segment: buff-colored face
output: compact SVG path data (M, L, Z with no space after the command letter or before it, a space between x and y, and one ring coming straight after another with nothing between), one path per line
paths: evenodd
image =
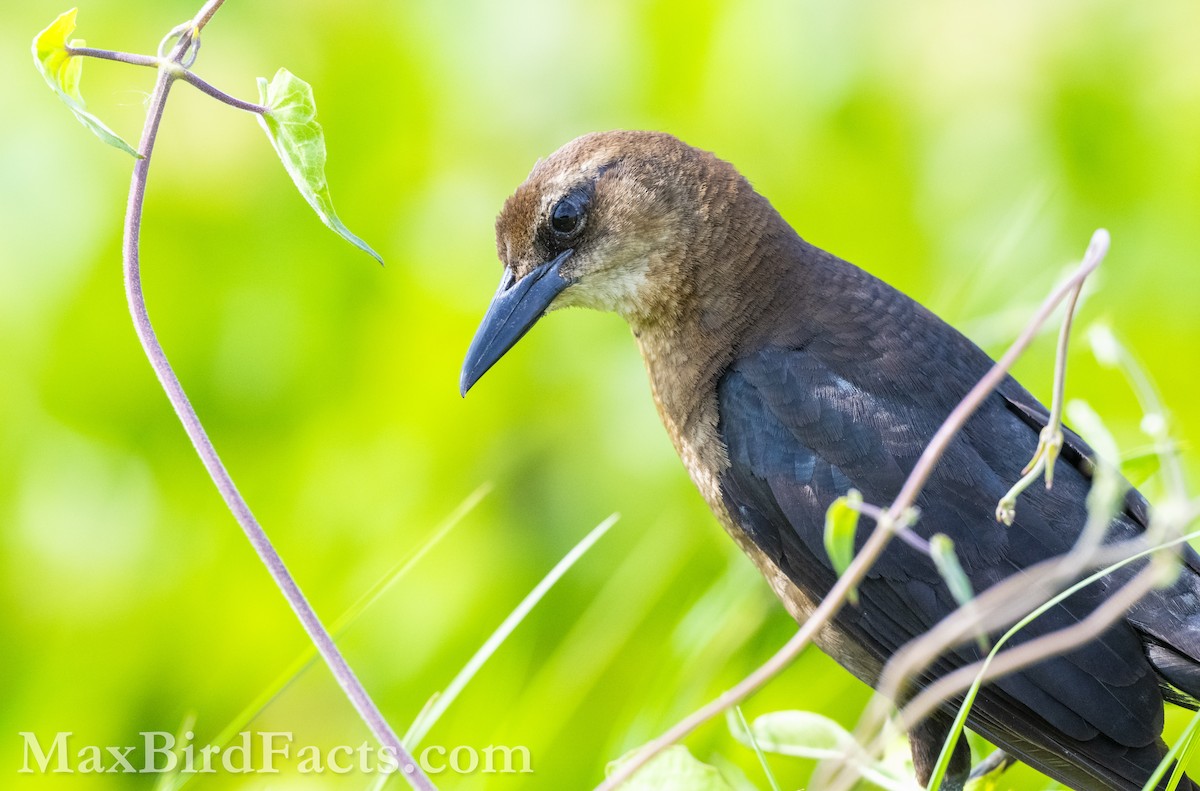
M506 202L496 222L497 250L506 272L469 352L461 382L464 391L547 311L573 305L617 312L632 322L649 310L659 274L672 256L677 256L698 211L697 180L683 177L696 152L669 135L643 132L609 132L579 137L536 165L528 178Z
M577 306L628 314L637 309L654 263L668 245L673 211L667 198L668 190L658 190L647 172L649 163L631 145L634 133L609 133L580 137L534 167L533 172L506 203L497 221L497 248L503 265L519 279L566 250L572 251L561 267L561 275L571 283L552 302L548 309Z

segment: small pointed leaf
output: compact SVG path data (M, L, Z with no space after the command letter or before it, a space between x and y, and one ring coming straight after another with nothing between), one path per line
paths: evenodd
M135 157L140 158L136 150L96 117L87 111L79 87L83 58L70 56L66 39L74 31L77 9L71 9L61 15L35 37L32 44L32 52L36 67L51 88L68 107L79 121L102 141ZM82 46L84 42L80 40L73 40L70 46Z
M836 573L840 576L852 562L855 552L855 539L859 515L859 508L862 504L862 494L852 488L846 495L836 499L826 512L824 535L824 546ZM849 598L852 603L857 601L857 591L852 591Z
M301 194L327 226L351 243L383 263L382 258L363 240L348 229L336 215L325 176L326 148L322 128L316 120L316 110L311 86L282 67L270 82L261 77L258 81L261 102L268 111L257 116L282 162Z
M698 760L683 745L674 745L661 752L622 786L623 791L733 791L733 788L717 769ZM608 765L610 774L632 755L632 753Z
M948 586L952 596L961 605L965 604L974 598L974 590L957 557L952 539L941 533L932 536L929 543L931 556L936 567Z
M1156 448L1148 451L1142 451L1122 456L1120 466L1121 472L1132 486L1140 486L1161 470L1161 457Z

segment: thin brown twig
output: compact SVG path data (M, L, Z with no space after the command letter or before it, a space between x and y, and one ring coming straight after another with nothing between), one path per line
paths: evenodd
M181 76L183 58L194 51L195 38L225 0L209 0L187 29L183 29L159 70L139 144L140 157L134 165L124 226L123 254L126 294L136 332L150 363L191 441L222 497L345 693L374 735L396 760L399 771L417 791L436 791L435 787L402 744L347 663L250 510L223 464L171 366L150 322L141 282L140 265L140 233L147 179L154 145L172 83Z
M1095 558L1116 508L1117 473L1109 468L1097 470L1097 485L1113 489L1111 501L1089 508L1087 521L1076 543L1067 553L1040 563L978 595L893 654L880 676L876 692L857 729L861 740L877 742L880 731L893 709L893 701L904 699L912 680L950 649L973 638L1007 628L1055 594L1090 565L1095 568ZM1009 526L1013 522L1017 496L1044 472L1048 489L1052 483L1053 467L1063 442L1062 423L1069 344L1074 316L1084 283L1080 281L1070 292L1057 342L1051 405L1047 424L1039 434L1037 448L1021 479L997 502L996 519ZM854 782L848 770L829 777L819 768L817 776L835 791L848 788Z
M1009 650L956 669L926 686L899 711L900 728L907 729L947 703L953 701L969 689L987 683L1053 656L1060 655L1094 639L1116 622L1161 579L1162 570L1152 563L1082 620L1073 625L1047 634ZM879 754L884 748L883 726L893 709L891 699L882 692L876 693L857 732L857 741L864 746L864 758ZM846 791L854 786L860 773L857 766L842 761L830 773L819 770L813 779L814 785L834 791ZM962 609L954 615L967 614Z
M69 55L73 57L89 57L120 62L133 65L157 68L161 62L158 57L87 47L66 46Z
M268 111L268 107L241 100L222 91L201 78L192 71L182 68L177 76L181 79L209 96L235 108L262 115Z
M1159 520L1143 536L1101 547L1102 532L1095 529L1096 524L1107 527L1112 514L1089 513L1089 521L1075 547L1066 554L1042 562L990 588L974 601L978 606L975 612L960 608L896 653L882 674L879 689L857 729L860 739L873 742L868 754L881 749L881 729L906 684L944 652L966 641L978 631L995 632L1027 618L1048 600L1061 599L1073 589L1064 585L1086 572L1101 570L1105 573L1149 555L1156 564L1165 552L1179 552L1186 541L1197 537L1200 532L1185 534L1185 530L1200 517L1200 500L1188 502L1186 508L1169 516L1169 524ZM1140 596L1130 580L1117 593L1124 605L1107 604L1088 615L1086 628L1079 625L1050 633L1010 651L987 658L940 678L907 703L900 713L902 722L913 723L966 690L1033 663L1064 652L1095 637L1123 615ZM831 791L847 788L854 782L848 771L828 781ZM1090 577L1072 587L1093 584Z
M1055 308L1099 266L1108 251L1110 237L1106 230L1098 229L1093 235L1081 264L1069 280L1063 284L1043 303L1017 339L1000 359L955 408L926 447L889 511L893 519L898 519L904 510L912 506L940 457L966 421L1007 375L1008 371L1032 341Z
M845 604L850 591L856 588L890 541L895 526L912 506L946 448L969 418L1005 377L1013 364L1029 345L1056 307L1098 267L1107 252L1110 240L1107 230L1099 229L1093 234L1082 262L1073 275L1044 301L1026 327L1005 353L952 411L926 447L896 498L849 566L794 636L774 655L747 677L646 745L596 787L596 791L613 791L629 779L655 756L725 710L743 700L781 672L809 645L816 634L832 620Z
M1060 655L1096 638L1118 620L1162 578L1162 569L1152 562L1083 619L1072 625L1046 634L998 654L986 668L983 682L993 680L1050 657ZM907 723L918 722L942 704L970 688L985 666L986 660L980 660L943 676L924 688L901 711L901 721Z
M1126 562L1155 545L1157 530L1118 544L1102 545L1112 519L1119 507L1123 486L1118 473L1105 461L1116 453L1110 448L1108 453L1101 454L1089 500L1087 519L1076 542L1068 552L1039 562L983 591L970 602L971 607L962 606L895 652L880 675L876 693L856 728L860 741L871 742L878 751L881 729L893 710L894 703L907 695L911 682L948 651L978 635L1000 632L1025 618L1044 603L1057 597L1084 573ZM850 772L842 771L840 777L826 778L831 791L841 791L851 784Z
M225 0L209 0L201 9L194 18L192 22L192 27L197 35L209 22L220 7L224 4Z
M858 729L859 739L872 742L868 755L881 750L882 726L910 683L934 661L973 633L998 631L1018 622L1025 626L1056 601L1131 562L1147 556L1160 570L1164 561L1178 565L1180 559L1166 555L1169 550L1180 551L1184 542L1200 533L1183 533L1200 515L1200 501L1191 501L1181 480L1173 480L1167 503L1156 510L1145 534L1133 540L1101 546L1127 484L1110 464L1119 454L1101 426L1093 425L1094 441L1099 442L1096 475L1089 498L1088 520L1075 546L1066 554L1026 570L1020 577L1003 580L974 602L987 605L972 613L962 607L896 653L882 674L878 689ZM989 657L938 679L905 705L899 714L903 723L913 723L970 688L972 698L980 686L1028 665L1065 652L1097 636L1118 620L1148 589L1134 578L1119 590L1116 604L1111 601L1080 625L1050 634L999 655L998 647ZM1110 338L1096 355L1111 364L1124 357L1123 369L1131 381L1147 414L1161 414L1163 409L1151 382L1128 352ZM1074 306L1080 291L1075 289L1060 333L1055 372L1055 394L1048 428L1060 427L1063 408L1066 350ZM1161 427L1152 432L1158 454L1170 463L1175 444ZM825 784L833 791L849 788L854 782L853 772L843 770ZM1097 572L1067 588L1062 587L1088 570ZM953 731L939 764L958 736ZM960 728L965 716L960 710L954 728ZM1039 455L1047 438L1045 431L1039 439ZM1019 628L1014 626L1001 639L1001 644ZM1048 588L1053 594L1048 601L1042 595ZM1088 414L1076 415L1080 422Z
M1071 552L1045 560L992 586L972 600L943 619L927 632L899 649L881 672L876 692L862 717L856 731L859 742L874 745L867 748L869 754L879 754L882 728L894 709L894 701L902 699L912 679L948 650L973 639L979 634L990 634L1008 628L1066 587L1083 572L1121 561L1146 549L1148 542L1140 538L1099 549L1083 539ZM840 791L852 785L852 773L841 767L833 767L828 775L819 770L817 777L832 791Z

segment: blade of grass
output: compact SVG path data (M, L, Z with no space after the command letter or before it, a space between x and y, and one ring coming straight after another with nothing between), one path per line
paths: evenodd
M154 787L155 791L175 791L187 781L182 777L184 764L181 759L185 741L185 735L193 731L195 724L196 717L194 713L189 713L184 718L175 734L175 745L172 753L175 757L175 763L170 771L162 775Z
M1200 712L1196 712L1176 742L1185 745L1177 762L1173 773L1168 783L1166 791L1176 791L1181 780L1197 749L1200 745L1197 728L1200 727ZM1164 760L1169 760L1169 756Z
M1104 568L1066 589L1040 606L1012 627L998 640L986 659L971 687L967 692L953 724L927 788L932 789L939 788L958 740L961 736L966 719L982 684L991 663L1005 644L1022 629L1044 613L1075 593L1130 563L1162 550L1170 548L1200 537L1200 531L1195 531L1148 548Z
M1200 726L1200 710L1193 715L1183 732L1166 754L1154 772L1143 787L1142 791L1154 791L1174 759L1182 750L1186 755L1176 765L1166 791L1174 791L1183 775L1186 759L1194 748L1196 727Z
M732 731L736 721L752 748L773 791L781 791L780 787L751 728L748 723L740 706L734 706L732 710L727 711L729 727Z
M595 691L603 678L628 658L627 646L636 641L635 636L652 622L655 611L669 598L678 597L678 586L691 560L688 536L674 519L664 516L641 533L633 547L626 550L585 609L576 618L523 687L520 704L505 727L521 735L532 751L543 753L575 749L578 744L571 740L565 725L588 705L586 698ZM603 771L605 755L622 755L634 740L628 733L612 732L607 743L596 746L594 760L598 770ZM634 717L644 709L641 701L627 699ZM628 722L631 718L614 713L613 721Z
M374 585L370 588L333 623L334 632L340 632L347 628L401 579L454 529L479 503L492 489L492 483L484 483L471 493L446 518L430 537L404 559L400 561Z
M414 749L481 668L544 596L557 582L618 520L618 514L613 514L594 528L562 558L504 620L425 711L424 716L418 716L405 735L403 743Z
M350 626L373 604L401 579L460 523L492 489L492 483L484 483L465 498L427 538L373 585L334 622L331 632L337 636ZM303 651L253 700L225 727L211 743L223 746L238 733L309 666L316 660L316 649L310 645ZM185 785L193 775L188 774L179 785Z

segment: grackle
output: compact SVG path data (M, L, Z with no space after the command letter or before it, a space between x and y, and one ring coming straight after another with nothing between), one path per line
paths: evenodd
M504 205L495 229L503 279L466 356L460 385L463 395L546 311L572 305L617 312L629 323L643 356L658 411L691 477L719 521L759 568L794 618L802 621L837 580L823 543L824 514L835 498L857 488L868 503L889 504L944 417L993 364L984 351L921 305L861 269L805 242L730 164L664 133L622 131L585 135L540 162ZM1200 556L1187 549L1178 581L1152 592L1093 641L984 685L967 725L1013 757L1076 789L1141 789L1163 757L1163 699L1197 708L1200 690ZM1031 455L1048 410L1009 376L954 439L918 499L917 533L951 537L976 592L1070 549L1085 522L1091 450L1069 430L1051 491L1034 486L1023 495L1013 525L997 524L994 509ZM852 674L872 685L893 653L956 609L956 602L930 559L907 543L892 542L859 588L858 603L845 608L815 641ZM1139 567L1134 564L1066 599L1020 634L1030 639L1082 620ZM948 703L909 732L918 780L926 784L955 710ZM1133 490L1109 528L1108 541L1137 537L1148 525L1148 504ZM969 644L942 655L929 669L933 679L979 658L979 647ZM962 789L970 769L970 748L960 739L943 788ZM1179 788L1197 791L1186 776Z

